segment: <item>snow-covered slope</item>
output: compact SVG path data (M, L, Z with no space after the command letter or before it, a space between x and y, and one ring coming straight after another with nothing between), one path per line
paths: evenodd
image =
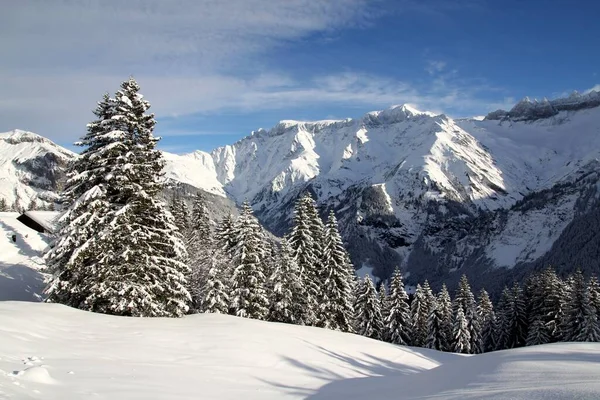
M314 328L280 324L220 315L200 314L178 319L123 318L89 313L53 304L2 302L0 309L0 398L15 399L213 399L298 399L308 397L325 384L342 379L381 375L394 376L413 375L461 356L420 349L400 347L355 335Z
M17 220L19 213L9 212L0 212L0 301L16 300L25 301L40 301L44 286L44 274L42 270L44 267L43 252L47 247L48 237L29 228ZM12 241L12 234L16 234L16 242Z
M21 207L27 207L32 198L42 205L47 206L57 200L57 184L64 174L64 170L68 161L73 158L75 154L45 138L34 133L18 130L0 134L0 198L4 198L8 206L16 204Z
M426 399L499 399L598 398L600 394L599 374L600 344L557 344L505 351L469 357L417 348L397 346L355 335L315 328L273 323L222 315L200 314L178 319L125 318L89 313L54 304L2 302L0 308L0 399L220 399L327 399L331 400L379 398Z

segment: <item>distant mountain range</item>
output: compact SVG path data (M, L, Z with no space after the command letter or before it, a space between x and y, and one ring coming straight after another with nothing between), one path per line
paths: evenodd
M218 148L210 153L199 151L183 155L165 153L167 178L172 187L202 189L223 205L249 200L265 227L280 236L289 230L295 198L309 190L318 201L321 211L335 210L354 263L361 273L368 271L381 278L386 278L397 264L405 270L408 283L428 279L435 286L444 281L455 281L465 271L475 285L498 286L513 279L520 279L527 271L549 265L566 272L578 267L588 271L598 271L600 266L600 214L598 205L600 182L600 93L592 92L584 95L574 94L564 99L536 101L525 99L509 111L498 110L481 119L457 119L418 110L406 105L369 113L359 119L308 122L284 120L268 131L261 129L234 144ZM44 201L52 201L66 161L76 155L33 133L14 131L0 135L1 196L10 204L16 200L25 205L34 195Z

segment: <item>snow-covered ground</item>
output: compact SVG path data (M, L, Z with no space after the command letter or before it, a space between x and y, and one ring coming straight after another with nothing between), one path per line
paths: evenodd
M600 344L559 344L539 346L475 356L463 356L417 348L396 346L354 335L314 328L272 323L221 315L201 314L178 319L154 319L115 317L89 313L54 304L17 302L0 302L0 398L17 399L340 399L400 398L405 399L600 399Z
M43 252L47 245L47 237L26 226L16 219L20 215L15 212L0 212L0 301L12 300L27 301L38 301L44 288L44 275L40 270L44 267ZM11 237L14 232L17 236L17 241L13 242Z

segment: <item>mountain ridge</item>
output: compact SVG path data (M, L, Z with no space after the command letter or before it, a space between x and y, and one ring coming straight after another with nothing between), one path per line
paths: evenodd
M524 119L520 117L454 119L445 115L418 111L407 104L369 113L358 119L312 121L283 120L269 130L260 129L231 145L222 146L209 153L201 151L180 155L165 152L165 176L168 182L202 189L219 198L250 202L262 223L275 234L282 235L288 231L295 199L307 190L316 198L322 214L334 209L338 217L343 235L357 269L368 270L380 278L386 278L397 264L406 271L409 282L427 279L434 285L464 272L471 274L475 287L479 276L498 276L501 269L508 278L513 267L536 268L535 263L549 253L570 224L595 210L598 202L598 181L600 150L600 107L590 107L589 99L598 95L594 93L563 100L553 100L554 104L570 104L568 108L543 118ZM597 267L599 262L590 260L583 269ZM574 106L574 99L582 99L581 107Z

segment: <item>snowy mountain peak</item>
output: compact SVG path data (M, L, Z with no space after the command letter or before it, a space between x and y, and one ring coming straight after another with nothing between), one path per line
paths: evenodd
M497 120L510 119L514 121L530 121L552 117L563 111L575 111L592 108L600 106L600 92L593 90L585 94L581 94L575 91L569 96L548 101L545 97L541 102L535 99L532 101L528 96L520 101L509 111L502 110L500 109L490 113L486 117L487 120Z
M0 139L8 143L12 144L16 144L26 142L34 142L53 143L48 139L32 132L16 129L4 133L0 133Z

